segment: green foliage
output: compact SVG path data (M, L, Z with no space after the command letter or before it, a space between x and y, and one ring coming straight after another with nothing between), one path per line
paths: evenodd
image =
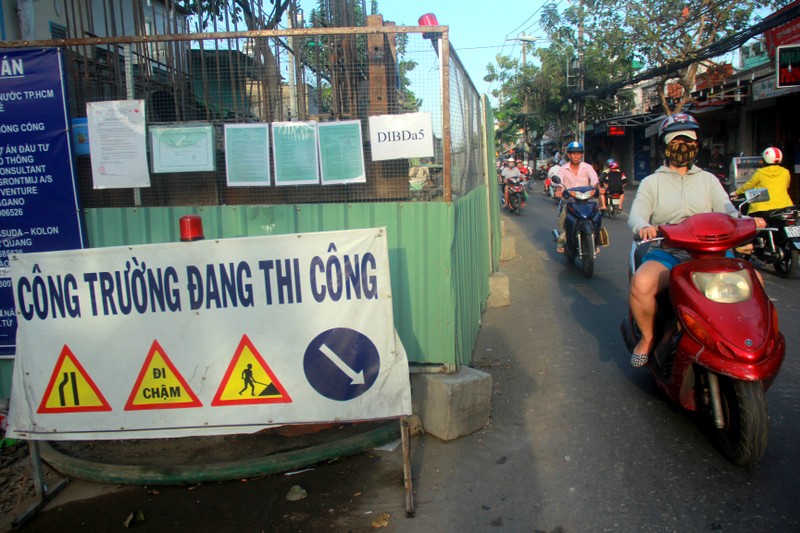
M275 27L289 6L289 0L268 0L272 7L264 9L264 2L252 3L248 0L176 0L176 5L197 16L197 31L202 32L208 30L210 25L214 20L221 22L228 18L234 23L245 22L249 29L262 29ZM257 6L255 13L252 8Z
M333 108L333 92L330 88L332 69L336 65L331 65L329 59L332 55L332 47L341 41L341 37L328 37L316 36L296 40L299 53L302 57L305 65L321 78L323 89L322 94L323 100L320 104L320 110L324 113L330 113ZM408 34L399 33L395 34L397 55L397 71L400 83L397 99L400 112L418 111L422 103L410 89L409 73L417 66L416 62L405 58L408 40ZM318 0L316 8L311 11L308 27L321 28L336 26L338 22L327 15L325 0ZM366 69L367 62L367 36L359 34L356 38L355 66L351 64L350 68ZM362 11L361 2L354 2L353 7L355 26L365 26L367 14ZM371 0L370 5L370 13L377 13L379 9L377 0Z
M552 0L542 8L540 21L550 43L547 47L538 46L528 55L538 58L540 66L522 66L512 58L498 56L496 64L487 66L486 80L500 85L493 93L500 103L494 114L502 126L498 131L498 142L511 142L519 129L538 132L550 129L558 137L576 126L575 95L580 93L577 81L582 73L584 90L591 90L592 97L584 100L586 122L590 122L632 109L633 95L630 89L603 91L612 82L630 79L638 68L665 67L688 59L719 40L752 25L755 10L764 7L777 8L787 4L789 0L743 0L736 2L722 2L718 0L640 0L621 3L617 0L586 0L575 2L563 9L563 3ZM676 112L689 102L700 63L694 63L658 80L662 105L666 113ZM664 86L670 80L675 80L685 88L683 99L669 107ZM573 67L567 80L568 63Z

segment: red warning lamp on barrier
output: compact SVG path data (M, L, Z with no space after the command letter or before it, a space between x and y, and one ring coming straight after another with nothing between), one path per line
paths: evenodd
M180 230L180 241L187 242L205 239L204 238L202 220L200 216L196 215L187 215L180 218L179 222Z
M427 13L418 18L418 26L438 26L439 24L436 16L432 13ZM437 32L426 32L421 35L425 39L431 40L435 52L438 58L439 53L438 46L438 39L441 38L442 34Z

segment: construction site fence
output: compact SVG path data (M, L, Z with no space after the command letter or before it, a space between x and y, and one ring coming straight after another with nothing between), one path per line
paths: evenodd
M145 102L150 186L138 188L95 189L90 155L76 156L76 177L81 208L101 208L418 201L427 202L451 202L484 184L485 160L481 99L457 55L449 46L448 27L401 27L383 24L381 17L371 17L366 27L113 37L68 38L28 43L4 43L11 46L53 46L63 49L68 108L73 123L87 116L87 103L137 99ZM276 186L274 167L269 182L254 186L230 186L226 175L225 125L294 122L325 123L360 120L365 182L332 185L314 184ZM214 170L187 172L153 172L150 129L157 126L212 126ZM369 116L430 113L433 133L433 156L373 161L369 132ZM316 156L307 148L293 151L300 167ZM270 144L270 166L273 161L274 144Z

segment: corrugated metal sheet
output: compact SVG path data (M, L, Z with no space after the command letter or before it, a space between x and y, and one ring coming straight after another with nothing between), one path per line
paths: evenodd
M485 186L472 191L466 196L458 200L455 205L454 286L456 302L456 350L457 366L466 365L471 361L474 345L480 326L481 315L489 292L488 278L492 270L491 258L489 254L489 226L486 214L487 190Z
M85 214L87 239L90 247L102 247L179 241L179 218L188 213L202 216L205 239L285 234L385 226L387 228L395 320L395 326L411 361L417 363L456 366L456 349L454 339L456 334L454 288L452 261L454 209L451 203L425 203L304 204L300 205L216 206L196 208L89 209Z

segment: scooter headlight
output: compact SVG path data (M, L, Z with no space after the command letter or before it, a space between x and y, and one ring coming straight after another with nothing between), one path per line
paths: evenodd
M738 303L746 300L750 298L752 294L752 283L749 274L745 268L739 271L718 273L692 272L692 281L699 291L707 298L718 303Z
M572 194L576 199L581 200L588 200L594 196L595 194L595 190L588 190L586 191L573 191Z

